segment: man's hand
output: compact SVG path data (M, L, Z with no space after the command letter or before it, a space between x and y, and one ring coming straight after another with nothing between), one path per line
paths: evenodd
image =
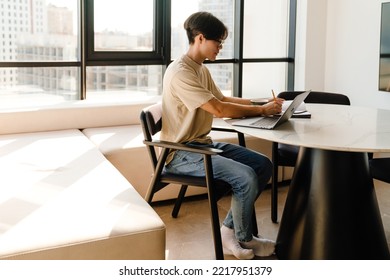
M278 98L276 98L275 101L272 101L263 105L262 106L264 110L264 115L267 116L276 114L281 113L282 109L282 105L284 101L284 99Z

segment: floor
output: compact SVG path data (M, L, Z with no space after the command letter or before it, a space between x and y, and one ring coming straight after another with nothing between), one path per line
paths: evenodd
M167 230L166 243L166 259L171 260L210 260L215 259L210 223L208 202L206 196L202 196L188 199L184 202L180 211L178 218L172 218L171 213L173 205L172 202L162 202L153 204L153 207L160 216L166 225ZM270 189L266 189L262 194L256 203L256 210L259 232L262 236L275 240L278 232L279 224L272 223L270 216ZM390 246L390 185L379 181L374 181L379 207L382 214L382 219L389 246ZM222 221L230 207L230 197L224 197L218 203L220 219ZM279 188L279 218L280 220L288 190L288 186ZM234 260L234 256L225 255L225 259L230 260ZM276 259L275 255L264 259Z

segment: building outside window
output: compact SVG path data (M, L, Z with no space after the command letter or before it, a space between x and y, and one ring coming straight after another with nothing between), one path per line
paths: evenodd
M0 81L0 107L23 107L31 104L50 103L57 103L62 101L79 99L79 67L72 67L79 59L79 36L77 15L78 7L77 0L62 1L58 0L22 0L18 1L0 0L2 15L0 30L5 47L0 48L0 72L2 77ZM68 63L69 67L56 67L56 63ZM17 67L7 67L15 63ZM39 67L44 63L46 67Z

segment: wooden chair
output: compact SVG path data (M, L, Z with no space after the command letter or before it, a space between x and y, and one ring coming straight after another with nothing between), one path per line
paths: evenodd
M390 183L390 158L371 158L370 160L369 158L369 163L371 175L374 179L380 180L386 182L386 183Z
M147 147L151 162L154 172L145 198L150 204L155 193L171 184L179 184L181 187L172 212L172 217L177 217L188 186L205 187L207 188L208 199L210 208L211 221L216 259L224 259L221 237L217 202L221 197L230 192L230 185L223 181L214 179L213 174L213 169L211 160L211 156L219 154L223 150L205 147L197 147L154 139L162 127L162 109L161 102L150 106L142 110L140 118L144 136L144 143ZM202 177L183 175L170 174L163 171L167 156L171 150L182 150L202 154L204 159L204 164L206 176ZM253 212L253 234L257 236L258 232L255 212ZM219 127L215 130L230 132L237 132L228 128ZM243 135L239 133L239 137L243 145Z

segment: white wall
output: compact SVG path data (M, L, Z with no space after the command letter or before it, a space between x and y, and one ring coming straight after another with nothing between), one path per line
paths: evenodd
M353 105L374 107L390 109L390 93L378 91L381 5L386 0L298 0L297 31L296 80L296 90L307 89L320 90L343 93L349 96Z

